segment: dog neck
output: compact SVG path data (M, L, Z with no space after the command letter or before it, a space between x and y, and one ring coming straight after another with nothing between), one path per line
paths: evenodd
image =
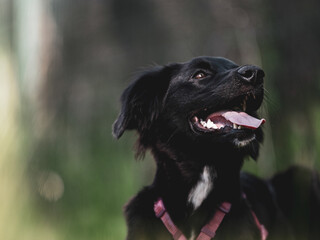
M240 171L244 158L240 158L238 154L228 151L223 150L223 153L217 149L199 153L193 153L191 152L187 155L179 156L172 152L163 151L163 148L153 149L153 154L157 163L157 173L153 184L159 191L167 206L169 213L172 209L172 217L175 218L174 214L180 216L193 215L197 211L201 211L201 209L207 209L208 205L213 207L223 201L233 202L240 199Z

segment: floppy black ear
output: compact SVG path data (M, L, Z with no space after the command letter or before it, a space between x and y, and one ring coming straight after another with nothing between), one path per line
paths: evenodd
M144 72L126 88L121 97L122 107L119 115L113 125L113 134L117 139L120 138L124 131L128 129L136 129L140 134L149 129L152 124L159 114L163 103L164 97L168 88L170 80L175 69L174 64L162 67L157 67Z

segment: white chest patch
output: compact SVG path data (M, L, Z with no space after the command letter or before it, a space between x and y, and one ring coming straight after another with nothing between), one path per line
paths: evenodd
M213 181L216 176L215 176L210 168L211 167L205 166L199 180L196 185L192 188L188 196L188 202L193 204L194 210L198 208L208 195L212 189L213 187Z
M191 236L189 239L190 240L195 240L196 238L195 233L196 232L192 231Z

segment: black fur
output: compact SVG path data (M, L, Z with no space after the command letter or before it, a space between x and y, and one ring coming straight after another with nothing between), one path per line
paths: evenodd
M296 196L293 178L288 177L289 173L283 173L268 181L261 180L251 175L240 172L245 157L250 156L255 159L259 156L259 146L263 138L261 126L256 130L248 129L234 130L228 126L223 130L209 132L200 130L194 123L193 118L228 109L236 110L241 108L242 101L247 95L246 112L252 116L257 117L257 111L263 101L263 70L253 66L241 67L225 58L205 57L198 57L186 63L177 63L155 68L145 72L129 85L122 95L122 109L113 127L113 135L119 139L125 130L136 130L139 134L137 154L142 155L149 148L152 153L158 166L153 184L138 193L126 206L126 213L128 228L127 240L160 239L173 239L153 211L153 203L161 196L171 217L188 239L194 231L195 237L213 215L217 206L224 201L232 202L231 212L226 216L218 230L215 239L260 239L260 233L253 220L250 209L254 210L260 221L269 231L269 239L292 239L296 236L300 239L314 239L319 236L319 230L314 222L320 223L320 214L301 214L306 218L296 221L292 220L294 207L301 207L311 202L315 213L319 213L319 180L317 174L307 183L311 196L297 206L288 204ZM199 208L195 209L188 200L189 191L196 185L205 166L209 166L214 176L212 189ZM235 140L242 141L251 138L251 142L242 147L236 145ZM299 232L295 233L297 221L301 226ZM246 192L247 200L242 199L242 192ZM310 218L313 223L308 226ZM308 176L310 172L303 173Z

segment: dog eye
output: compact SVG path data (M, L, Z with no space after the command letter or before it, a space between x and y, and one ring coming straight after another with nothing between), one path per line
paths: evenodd
M196 72L193 76L193 78L199 80L197 79L201 79L204 78L208 75L202 71L198 71L200 72Z

